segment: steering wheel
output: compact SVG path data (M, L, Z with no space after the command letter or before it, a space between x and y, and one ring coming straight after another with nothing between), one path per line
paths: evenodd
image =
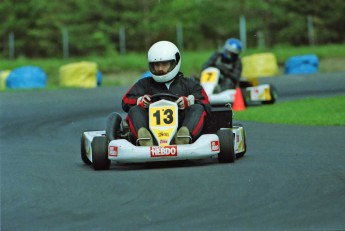
M171 101L176 101L179 97L179 96L174 94L168 93L158 93L153 95L149 98L151 98L151 102L155 102L160 100L163 99Z

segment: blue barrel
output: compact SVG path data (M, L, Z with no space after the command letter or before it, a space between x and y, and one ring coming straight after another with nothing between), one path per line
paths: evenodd
M285 73L288 74L309 74L316 73L318 72L319 64L319 60L317 56L313 54L309 54L311 55L294 56L288 59L286 63L285 64Z

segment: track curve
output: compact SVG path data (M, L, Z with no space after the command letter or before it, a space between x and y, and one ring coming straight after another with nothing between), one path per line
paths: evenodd
M232 164L219 164L214 161L204 161L143 165L126 165L114 166L108 171L95 171L81 162L80 155L80 135L83 130L104 129L106 115L113 111L120 111L120 100L127 87L115 87L89 90L31 91L1 93L0 141L1 149L1 230L190 230L345 230L345 142L345 127L323 127L295 126L240 122L246 127L248 150L246 156ZM325 96L345 93L345 73L335 73L310 76L286 76L282 78L268 78L261 81L274 84L278 89L280 100L288 100L309 96Z

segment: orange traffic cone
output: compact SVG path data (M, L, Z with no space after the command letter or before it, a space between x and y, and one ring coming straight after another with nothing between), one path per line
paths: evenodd
M238 87L237 86L235 94L234 101L232 109L235 111L241 111L246 109L245 102L244 104L244 99L240 88Z

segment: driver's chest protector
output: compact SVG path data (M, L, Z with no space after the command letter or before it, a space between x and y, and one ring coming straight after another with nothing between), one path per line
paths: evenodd
M224 68L228 70L232 70L233 66L233 63L230 63L222 62L222 58L223 57L219 56L216 61L215 63L216 67L220 68L220 69ZM223 77L223 75L220 76Z
M143 93L137 95L147 94L152 95L160 93L169 93L174 94L180 96L187 96L194 93L192 91L195 85L191 85L191 82L187 80L188 79L182 76L177 76L171 81L167 83L158 83L151 78L146 78L143 83L145 88ZM200 96L196 95L194 97L199 98L203 97L200 89Z

